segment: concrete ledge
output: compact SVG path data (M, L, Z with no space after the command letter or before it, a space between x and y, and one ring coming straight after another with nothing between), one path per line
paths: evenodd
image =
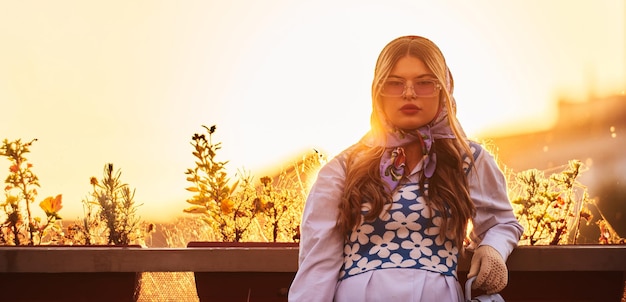
M99 287L118 288L119 278L123 277L129 290L127 296L132 296L137 273L148 272L194 272L199 301L224 301L245 300L253 296L255 301L285 301L288 289L297 269L298 246L272 248L240 244L233 247L211 247L204 245L174 249L165 248L161 249L129 247L56 247L46 246L24 247L0 247L0 288L29 288L37 277L37 284L50 284L50 291L61 288L55 281L63 279L71 280L62 283L85 287L92 283ZM501 293L507 302L524 301L560 302L569 301L619 301L623 296L626 277L626 245L577 245L573 246L524 246L516 248L508 259L509 275L509 285ZM463 284L469 268L470 253L466 258L460 258L458 270L459 281ZM68 301L64 300L43 300L38 295L36 301ZM34 300L18 300L23 296L15 296L13 301L30 301ZM101 301L113 301L108 296ZM71 298L75 302L81 299Z
M244 271L263 272L296 272L298 248L275 249L269 248L188 248L174 249L166 248L162 249L144 248L88 248L84 249L64 247L0 247L0 272L9 272L13 273L34 272L54 273L67 272L214 272L240 272Z
M99 247L89 248L40 246L28 247L0 247L0 272L41 272L45 273L66 272L248 272L297 272L298 247L267 248L263 247L230 247L222 248L204 247L182 248L143 248ZM626 245L576 245L574 246L524 246L516 248L508 260L509 271L615 271L626 272ZM469 259L460 259L459 271L467 271L469 267Z

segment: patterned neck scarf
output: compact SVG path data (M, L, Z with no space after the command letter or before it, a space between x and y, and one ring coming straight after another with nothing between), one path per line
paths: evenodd
M421 144L424 175L427 178L432 177L436 168L437 155L432 149L432 144L435 139L456 138L447 120L447 111L444 106L432 122L416 130L408 132L395 129L386 133L387 141L386 150L380 162L380 174L383 180L388 184L391 191L395 189L398 183L405 173L406 165L406 156L403 146L413 143L417 143Z
M432 149L433 141L437 139L452 139L456 138L448 120L448 111L446 107L442 105L435 117L430 123L415 130L409 131L404 131L396 128L389 123L385 118L381 108L376 108L376 113L386 128L386 143L384 146L386 149L380 161L380 174L384 182L388 184L390 192L393 192L405 173L406 165L406 154L403 146L413 143L417 143L421 144L424 175L427 179L433 176L436 167L437 155ZM360 141L370 147L383 146L370 132ZM451 95L452 108L457 107L454 99ZM456 122L458 129L460 129L462 135L465 135L460 125ZM447 89L451 92L449 82Z

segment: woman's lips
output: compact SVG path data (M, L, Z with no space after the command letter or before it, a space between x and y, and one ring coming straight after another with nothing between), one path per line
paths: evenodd
M414 105L408 104L401 107L400 110L402 112L405 114L414 114L420 111L422 109Z

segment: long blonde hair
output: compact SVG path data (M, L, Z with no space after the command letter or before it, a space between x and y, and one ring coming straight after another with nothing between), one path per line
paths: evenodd
M456 118L456 107L452 94L454 83L442 53L432 41L418 36L403 36L395 39L386 45L379 55L375 68L372 86L372 96L371 135L378 143L372 146L361 143L356 144L345 152L346 160L346 182L340 205L340 213L336 225L345 236L349 236L352 231L361 224L361 210L363 202L369 202L372 208L363 216L367 222L379 216L391 198L381 178L379 168L380 160L385 151L387 128L380 104L381 100L380 93L381 85L386 79L397 62L402 57L411 56L422 60L445 89L441 89L440 102L447 110L448 122L457 139L438 139L433 142L432 149L437 155L437 164L435 172L429 180L427 199L431 207L440 211L443 219L440 236L452 238L461 251L465 239L468 221L474 216L475 208L469 194L469 185L463 169L463 155L471 153L466 137ZM425 178L423 174L419 184L424 187Z

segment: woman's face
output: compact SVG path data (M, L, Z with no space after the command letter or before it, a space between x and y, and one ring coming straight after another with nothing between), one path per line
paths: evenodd
M384 84L381 96L381 105L384 113L389 123L400 129L407 130L414 130L427 124L433 120L438 112L440 87L435 76L426 66L422 60L411 56L407 56L400 59L393 68ZM400 95L399 91L405 92Z

